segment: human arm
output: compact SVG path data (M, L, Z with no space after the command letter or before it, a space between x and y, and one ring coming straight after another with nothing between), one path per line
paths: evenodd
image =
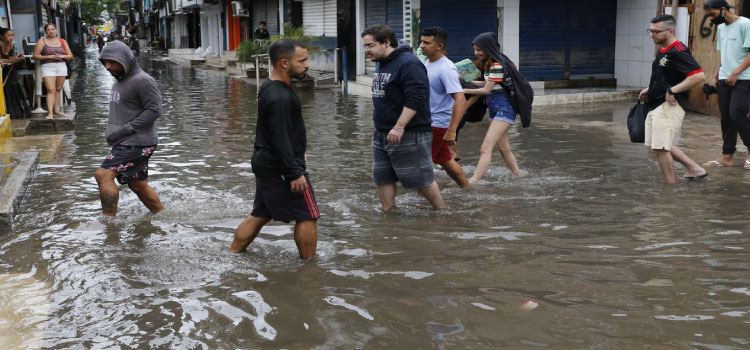
M39 61L49 60L51 56L45 56L41 55L41 52L44 47L43 39L40 39L35 45L32 57L35 60L41 60Z
M404 65L401 76L404 96L404 106L395 125L389 132L386 140L391 143L399 143L406 127L414 117L422 106L424 101L429 98L429 85L425 67L421 62L411 62Z
M639 93L639 99L644 99L646 98L648 94L649 89L648 87L644 89Z
M710 83L708 84L714 87L716 87L718 84L718 79L721 66L720 66L716 69L715 73L712 78ZM719 58L719 63L720 61L720 56Z
M294 104L290 99L279 97L281 98L270 99L264 105L265 112L263 122L259 124L259 128L263 127L268 134L266 141L275 156L281 163L281 173L284 180L290 183L291 188L293 192L300 192L304 190L307 185L303 175L304 170L303 163L295 156L294 129L294 124L293 117L295 113Z
M475 81L471 81L468 83L474 86L479 87L481 87L480 88L485 86L485 81L483 80L473 80Z
M64 56L60 56L60 58L67 60L71 60L73 59L73 55L66 40L62 39L60 39L62 43L66 53Z
M392 143L399 144L405 130L406 125L411 121L416 114L416 110L412 109L408 107L404 106L395 126L390 130L387 136L387 142Z
M456 144L456 135L458 127L462 119L464 114L467 107L465 96L463 92L459 92L451 94L454 100L452 111L451 120L448 129L444 135L443 139L448 145L453 146Z
M671 87L672 94L667 91L665 98L668 102L674 105L678 103L674 96L674 95L690 89L695 86L696 86L705 81L705 73L701 71L695 74L689 76L684 80L678 84Z
M143 131L152 126L156 119L160 117L162 112L161 97L158 87L155 81L151 80L144 80L136 91L138 98L142 105L142 110L136 117L116 130L112 132L108 138L108 141L116 141L133 134Z
M733 70L728 76L725 82L728 86L734 86L739 78L739 75L750 66L750 51L748 53L738 67Z
M479 95L489 95L492 89L495 85L496 83L492 81L485 81L483 87L478 89L463 89L464 94Z
M475 103L478 101L481 96L476 95L472 95L466 101L464 108L464 112Z

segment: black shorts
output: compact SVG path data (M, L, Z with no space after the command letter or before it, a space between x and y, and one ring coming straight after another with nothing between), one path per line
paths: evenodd
M292 192L290 183L283 180L281 176L275 177L260 177L256 178L256 190L253 208L251 216L265 218L270 218L277 221L289 222L292 221L307 221L319 219L320 215L319 210L314 195L313 189L307 173L302 176L304 176L307 182L309 188L301 193L296 193Z
M146 146L115 145L100 166L102 168L111 170L117 173L116 179L121 184L126 184L130 179L147 180L148 176L148 163L151 156L157 147L156 145Z

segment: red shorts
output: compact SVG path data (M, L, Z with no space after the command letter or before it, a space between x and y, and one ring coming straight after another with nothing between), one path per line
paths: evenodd
M441 163L446 162L452 159L450 151L449 146L443 139L444 136L448 129L446 128L442 128L432 127L432 145L431 150L433 163Z

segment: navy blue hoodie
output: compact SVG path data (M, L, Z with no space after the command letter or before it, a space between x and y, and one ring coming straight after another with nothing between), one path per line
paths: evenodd
M402 112L404 106L417 111L415 115L405 128L405 131L431 131L431 121L429 97L429 83L426 69L416 56L412 54L408 47L398 47L383 61L378 63L376 71L373 75L372 90L372 96L374 108L373 117L375 129L384 132L388 132L394 127Z

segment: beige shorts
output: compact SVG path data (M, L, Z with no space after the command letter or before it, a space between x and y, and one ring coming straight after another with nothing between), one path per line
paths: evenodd
M682 122L685 114L684 110L678 105L673 105L668 102L666 102L655 109L648 113L645 123L645 140L644 144L655 150L670 150L676 136L680 131Z

